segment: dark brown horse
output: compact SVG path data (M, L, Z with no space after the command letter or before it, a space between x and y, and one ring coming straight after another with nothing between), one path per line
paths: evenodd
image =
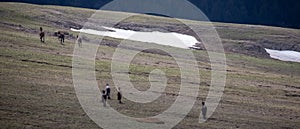
M40 34L40 38L41 42L43 42L44 44L45 40L45 33L44 32L40 32L39 36Z
M40 37L40 41L44 43L45 41L45 34L42 27L40 27L40 31L39 35Z
M61 44L63 45L65 36L64 33L63 33L59 31L58 32L58 38Z

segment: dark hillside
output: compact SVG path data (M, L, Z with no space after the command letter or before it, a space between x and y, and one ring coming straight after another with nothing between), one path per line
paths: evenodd
M295 28L300 28L300 19L299 15L300 1L296 0L188 0L202 10L209 18L211 21L218 22L240 23L243 24L256 24L263 25L284 27ZM70 6L97 9L113 0L88 0L88 2L85 0L24 0L3 0L5 1L9 1L31 3L38 4L55 5Z

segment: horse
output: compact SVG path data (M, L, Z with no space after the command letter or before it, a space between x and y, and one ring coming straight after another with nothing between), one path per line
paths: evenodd
M40 27L40 34L39 32L40 40L41 42L45 42L45 34L42 27Z
M59 31L58 34L58 38L61 44L63 45L64 41L64 36L65 38L64 34Z
M78 43L79 47L82 47L82 41L81 36L80 38L77 34L76 42Z
M45 34L42 30L39 35L40 37L40 41L44 43L45 41Z

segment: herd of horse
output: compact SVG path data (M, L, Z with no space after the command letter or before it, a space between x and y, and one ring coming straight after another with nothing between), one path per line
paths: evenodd
M64 45L65 33L60 31L59 31L55 33L55 36L57 36L59 41L62 45ZM40 31L39 36L40 36L40 40L43 44L45 41L45 32L44 32L42 27L40 27ZM77 34L76 41L78 44L80 48L82 45L82 40Z

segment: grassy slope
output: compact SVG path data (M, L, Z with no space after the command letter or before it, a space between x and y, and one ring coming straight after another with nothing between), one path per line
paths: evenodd
M0 24L1 28L0 37L0 61L1 65L0 78L0 122L1 128L43 127L72 128L97 128L96 124L92 122L80 107L72 83L71 65L74 40L70 35L64 46L60 46L56 38L51 36L54 31L59 30L69 31L67 27L61 24L70 23L82 24L95 11L86 9L52 6L42 6L12 3L0 3L0 13L1 17ZM299 128L300 116L299 101L300 67L299 63L284 62L268 59L261 59L232 53L227 55L228 71L226 87L222 100L212 118L206 124L198 124L197 120L200 108L200 102L204 99L208 89L210 72L206 54L202 51L193 51L199 60L202 83L199 94L199 100L190 113L176 128L234 128L238 127L245 128L282 128L286 127ZM146 105L134 104L126 99L124 105L118 105L115 100L109 102L113 107L124 114L132 116L149 116L157 114L170 106L174 100L173 94L177 95L178 85L178 68L172 58L155 54L140 53L133 62L131 69L132 73L131 78L138 89L146 89L148 85L146 73L157 67L167 71L167 76L173 79L169 83L166 93L161 100ZM242 25L215 23L216 26L226 26L232 29L218 29L219 33L223 39L235 42L240 38L245 38L241 31L249 31L255 40L261 39L268 34L288 32L298 34L299 30L258 26L245 30L246 26ZM101 88L107 82L112 82L110 74L110 59L116 47L101 45L98 51L96 65L98 82ZM43 26L48 33L45 44L40 43L37 35L39 26ZM104 12L109 15L105 22L109 22L122 13ZM117 39L108 38L105 42L117 42ZM204 24L199 22L189 21L195 24Z

